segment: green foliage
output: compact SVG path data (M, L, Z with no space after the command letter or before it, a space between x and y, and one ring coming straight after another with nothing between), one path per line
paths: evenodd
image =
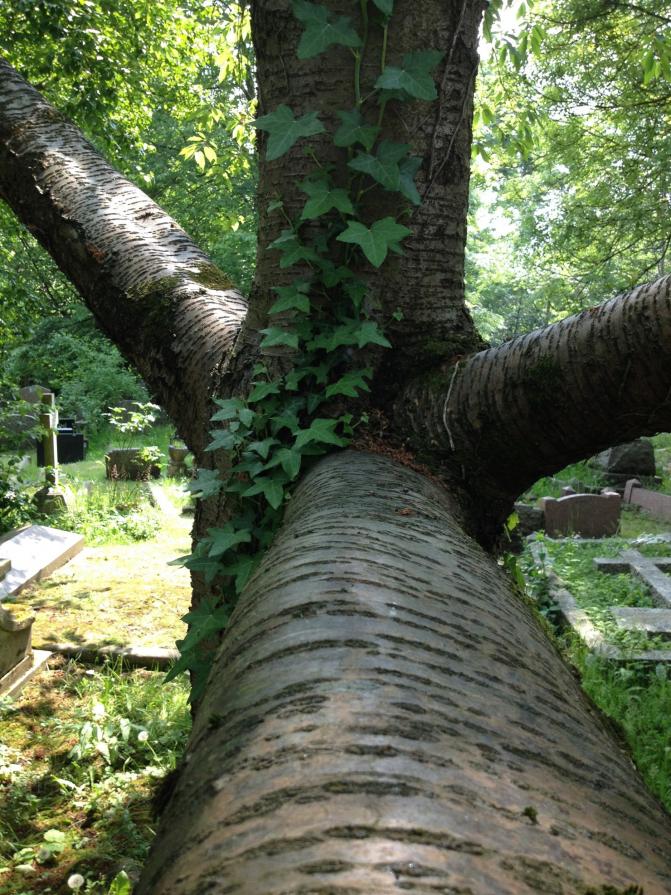
M0 749L0 867L2 892L26 892L28 879L17 867L39 879L41 891L130 894L127 874L118 871L118 866L135 866L145 859L156 819L151 800L158 782L175 767L182 754L190 726L186 684L182 680L165 687L162 674L140 670L124 672L114 664L86 670L74 663L48 670L48 680L30 701L0 702L0 723L3 733ZM117 875L108 890L110 873Z
M667 221L669 153L668 110L671 93L670 63L671 6L667 0L647 0L635 4L549 0L520 4L518 22L507 16L505 28L495 22L504 4L490 4L484 32L491 45L480 69L474 126L474 191L469 235L467 284L478 324L497 342L592 305L604 297L666 273L669 242Z
M431 101L437 98L436 86L431 72L440 62L444 55L441 51L433 50L425 50L404 54L402 68L387 66L376 82L376 87L382 90L397 91L402 91L410 97L426 101Z
M354 62L354 109L335 111L340 123L330 138L344 152L337 173L315 158L316 167L298 186L307 198L300 214L269 247L279 252L279 269L299 268L293 280L274 289L277 298L269 310L270 324L261 330L261 352L282 354L288 361L280 375L263 362L256 365L248 396L219 401L208 450L229 452L231 469L223 479L210 470L201 470L190 490L204 499L225 494L232 514L225 526L210 529L184 563L216 588L218 599L204 603L184 618L190 625L189 635L180 643L181 657L170 676L189 668L193 674L195 700L202 694L218 633L225 626L242 588L252 575L282 518L283 508L301 471L316 457L350 444L355 428L366 416L346 407L345 400L359 399L368 391L373 369L364 363L365 352L389 347L371 301L367 301L369 268L379 268L391 252L402 253L401 243L412 231L397 219L410 212L405 202L398 215L363 221L363 195L373 190L393 191L415 205L420 199L413 181L420 161L410 155L410 146L379 138L388 101L432 100L437 94L431 73L444 54L432 50L407 53L399 70L385 65L387 23L393 4L387 0L376 2L375 24L381 28L383 48L379 62L380 75L369 97L361 97L360 74L366 42L353 28L349 19L316 4L294 0L294 14L304 27L297 55L308 59L337 44L351 49ZM326 132L315 111L298 118L284 105L256 120L256 127L269 133L265 157L270 161L280 158L300 141ZM363 26L369 28L368 1L364 0ZM284 208L278 198L270 210Z
M350 18L345 16L336 16L325 6L311 3L306 0L293 0L293 12L297 19L302 22L305 27L299 43L297 54L299 59L311 58L320 54L334 44L342 45L350 48L359 47L361 43L361 39L352 25Z
M56 394L61 416L71 416L85 421L87 433L95 433L105 426L105 410L123 399L147 400L146 390L140 379L129 368L114 345L94 329L90 315L80 311L76 314L56 321L48 319L36 327L30 339L10 352L5 364L5 375L16 384L38 383L52 389Z
M582 686L603 712L614 720L625 736L635 762L649 788L662 802L667 810L671 810L671 683L666 665L659 664L652 668L635 663L629 663L618 668L607 662L598 660L572 638L569 642L569 656L580 670Z
M0 457L0 535L37 519L40 515L32 501L32 490L27 480L22 473L22 458L16 454L7 454Z
M257 119L254 124L258 129L267 131L269 135L266 154L267 161L274 160L286 153L300 138L324 132L324 126L319 120L316 112L307 113L297 120L290 108L285 105L280 105L276 110Z

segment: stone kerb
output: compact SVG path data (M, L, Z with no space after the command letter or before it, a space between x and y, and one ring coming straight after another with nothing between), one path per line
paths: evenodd
M619 662L638 661L642 662L665 663L671 662L671 650L647 650L625 651L608 642L605 636L591 621L587 612L581 608L563 581L554 570L548 553L541 541L531 541L530 550L537 568L544 570L548 580L549 595L558 608L563 624L572 628L586 646L594 653L604 659ZM655 621L649 616L641 618L641 612L653 613L666 611L627 607L613 607L609 610L620 627L662 635L667 632L659 627L664 623L661 617Z
M615 559L595 558L594 565L598 570L608 573L624 573L629 572L646 585L654 602L658 608L638 607L614 607L610 610L619 626L626 630L636 630L666 638L671 637L671 579L663 570L671 571L671 557L643 557L637 550L625 550Z
M540 501L544 514L546 533L552 537L575 534L588 538L597 538L610 536L616 534L619 526L622 500L617 492L605 491L600 494L580 494L570 493L571 489L564 489L564 496L557 498L545 497Z

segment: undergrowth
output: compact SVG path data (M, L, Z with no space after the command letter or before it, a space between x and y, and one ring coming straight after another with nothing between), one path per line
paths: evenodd
M21 701L0 703L0 722L3 731L0 758L0 895L31 895L68 892L67 879L83 880L78 890L89 895L103 895L122 868L132 877L144 861L153 833L155 817L152 799L161 779L174 767L182 752L190 726L187 684L183 678L166 685L162 674L143 670L127 673L112 665L86 671L74 664L66 664L41 676L42 684L32 684Z

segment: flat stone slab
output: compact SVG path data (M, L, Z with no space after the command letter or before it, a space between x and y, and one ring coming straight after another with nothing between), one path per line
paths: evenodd
M601 631L593 623L585 610L581 608L562 580L558 576L554 570L549 556L541 542L532 542L531 551L536 567L545 571L548 579L550 596L557 606L564 623L572 628L589 649L602 658L617 662L637 661L655 663L671 663L671 650L656 649L652 650L625 651L608 642ZM626 612L667 612L660 610L629 607L611 607L610 612L617 618L618 614L625 613L622 617L626 618ZM628 552L637 553L636 551L624 551L623 555Z
M11 568L11 560L7 559L0 558L0 581L2 581Z
M610 610L618 625L624 629L644 631L651 634L671 637L671 609L661 608L617 607L612 607Z
M78 534L40 525L34 525L20 531L0 544L0 555L11 562L11 567L0 584L0 602L17 593L30 582L43 579L80 552L84 544L84 537Z
M671 609L671 577L665 574L663 570L671 570L671 557L652 557L642 556L637 550L625 550L617 557L613 559L603 558L594 558L594 565L598 570L608 573L623 573L630 572L648 586L653 600L659 607Z
M43 650L33 650L6 674L0 678L0 696L5 697L9 696L15 698L34 675L45 665L52 654Z

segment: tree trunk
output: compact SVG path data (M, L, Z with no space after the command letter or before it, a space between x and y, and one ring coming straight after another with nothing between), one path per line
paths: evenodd
M179 784L164 819L137 895L396 893L597 893L605 886L641 886L647 895L671 891L670 819L645 788L625 751L587 699L521 597L513 593L500 567L460 530L458 510L442 487L385 457L342 452L322 462L299 486L281 532L238 605L197 716Z
M389 330L395 347L378 366L373 405L386 412L400 394L390 426L396 451L399 439L413 432L435 481L379 456L351 453L327 459L299 486L278 539L242 597L198 712L182 778L163 820L140 893L344 893L422 892L587 894L641 884L649 895L671 890L670 820L646 790L616 739L586 700L521 598L513 593L499 568L461 528L488 544L521 484L601 447L619 430L604 413L589 427L580 421L600 407L601 388L588 390L588 353L597 342L613 402L623 401L627 437L668 421L668 331L662 285L601 313L552 327L489 353L482 348L463 303L463 263L473 82L480 0L397 0L389 36L389 62L416 48L439 47L447 52L438 74L439 104L405 106L390 118L385 136L411 143L424 162L416 180L426 203L413 215L407 253L370 281L386 321L397 307L404 315ZM267 313L269 289L282 281L266 245L282 225L266 208L280 191L290 212L307 161L298 146L280 161L261 166L261 257L247 319L243 301L188 237L143 194L108 167L87 142L5 63L0 66L0 193L73 281L103 328L146 378L192 448L203 456L212 397L240 387ZM286 0L257 0L253 7L263 112L284 101L298 114L352 107L340 50L300 63L294 58L298 31ZM539 381L543 396L556 399L552 427L539 424ZM646 380L657 378L644 413L633 414ZM211 501L207 525L222 521L224 508ZM370 60L362 78L370 85L379 71ZM333 0L332 7L351 14L352 4ZM640 352L652 332L656 351Z

